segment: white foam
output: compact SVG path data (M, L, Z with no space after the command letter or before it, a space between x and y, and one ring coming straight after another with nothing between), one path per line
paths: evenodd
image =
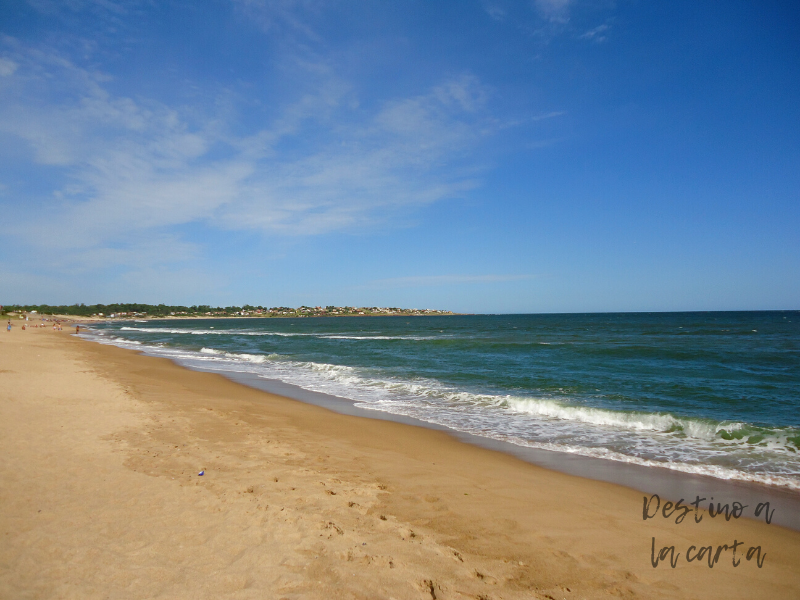
M215 370L247 372L297 385L306 389L351 399L360 407L414 418L460 431L524 446L719 477L787 487L800 490L800 462L789 430L759 428L736 421L717 422L664 413L625 412L586 406L552 398L537 398L472 392L446 385L434 379L389 377L382 371L327 363L292 360L276 354L234 353L207 347L197 352L176 348L141 345L137 349L172 358L190 366ZM127 346L132 341L101 335L93 336L103 343ZM223 329L216 331L183 329L178 332L226 333ZM164 328L151 328L162 333ZM242 331L229 331L242 336Z
M447 339L446 336L387 336L377 335L363 336L353 335L331 334L321 334L317 337L328 339L366 340L403 340L420 341L438 339Z
M411 335L405 336L361 335L289 332L261 331L238 329L219 330L211 328L207 329L185 328L145 327L122 326L120 331L133 331L145 333L151 333L193 335L246 336L271 337L312 337L323 339L368 340L403 340L420 341L438 339L447 339L447 336L415 336Z
M670 415L614 411L580 406L568 406L553 400L547 400L523 398L508 398L507 403L511 409L529 414L598 425L613 426L642 431L657 431L666 432L678 425L679 421Z

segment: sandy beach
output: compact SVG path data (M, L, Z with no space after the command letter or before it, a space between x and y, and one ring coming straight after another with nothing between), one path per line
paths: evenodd
M79 340L67 330L21 329L18 323L0 336L0 598L398 598L428 599L603 598L800 598L800 533L760 520L687 517L681 524L660 516L644 521L642 492L546 470L504 454L460 442L446 433L402 424L348 416L243 386L218 375L188 371L167 360ZM730 548L720 551L720 561L709 569L708 557L686 562L704 546L732 545L740 541L735 559ZM675 568L667 555L653 568L653 538L656 560L662 547L674 545Z

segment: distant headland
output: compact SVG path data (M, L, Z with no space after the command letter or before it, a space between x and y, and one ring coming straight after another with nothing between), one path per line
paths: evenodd
M0 312L4 315L13 314L29 314L74 316L103 319L188 318L233 318L237 317L260 318L366 316L416 316L453 315L457 313L447 310L388 307L323 306L278 307L253 306L248 304L241 306L213 307L209 305L199 305L185 306L160 304L156 305L115 303L111 304L35 305L12 305L0 306Z

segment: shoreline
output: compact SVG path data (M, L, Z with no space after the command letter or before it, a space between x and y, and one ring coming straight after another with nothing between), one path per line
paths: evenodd
M487 436L467 432L431 422L395 413L363 408L356 401L327 393L312 391L291 383L247 372L214 368L213 363L203 366L168 356L177 366L200 372L215 373L234 381L265 392L322 407L337 413L371 419L386 420L444 432L464 442L509 454L532 464L563 473L620 485L642 492L656 493L674 502L699 497L714 497L716 501L729 502L738 501L749 502L770 501L772 506L781 506L776 523L800 531L800 491L790 487L742 478L727 478L680 468L591 456L579 453L527 446ZM126 347L151 357L164 357L146 347ZM87 340L123 348L112 341Z
M754 598L790 597L800 592L800 535L773 522L711 519L677 525L663 517L642 520L642 494L624 487L547 470L504 453L464 443L438 430L340 414L236 383L220 375L186 369L168 360L41 329L2 336L2 477L11 484L2 494L4 532L0 589L10 597L102 597L113 589L118 597L260 597L266 589L276 597L517 598L529 597ZM762 569L744 559L734 568L727 550L715 568L683 561L688 545L732 544L734 538L759 545L768 553ZM651 565L651 537L659 547L671 543L682 556L676 568Z
M313 405L336 413L360 418L387 421L443 432L462 442L486 449L501 452L537 466L560 473L618 485L640 492L655 494L670 501L690 500L696 496L712 498L725 504L737 501L751 505L768 501L778 509L774 523L800 532L800 492L783 487L742 480L716 478L710 475L689 473L664 467L649 466L550 450L528 447L460 431L441 425L397 414L358 407L354 400L313 391L286 382L266 378L250 373L195 368L181 364L178 360L167 358L179 367L202 373L213 373L235 382L267 393ZM153 356L142 350L132 350L146 356Z

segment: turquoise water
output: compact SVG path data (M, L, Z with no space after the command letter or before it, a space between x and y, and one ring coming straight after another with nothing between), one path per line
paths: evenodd
M408 318L404 317L134 321L96 325L87 337L172 358L181 364L205 370L247 372L356 401L363 408L408 416L461 431L525 446L800 489L800 312L762 312L465 316Z

